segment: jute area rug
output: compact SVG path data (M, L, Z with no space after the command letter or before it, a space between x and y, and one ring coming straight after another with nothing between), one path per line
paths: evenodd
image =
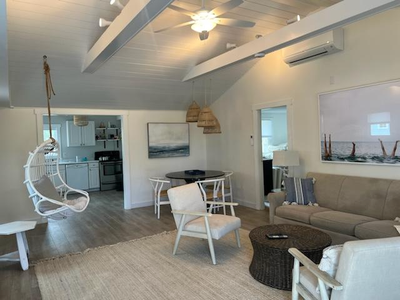
M233 232L220 240L214 242L217 260L217 265L212 265L208 248L207 241L188 237L182 237L176 257L171 254L176 235L175 231L135 240L88 250L83 253L73 254L62 257L49 259L39 262L34 266L43 299L59 300L66 299L155 299L252 299L275 300L290 299L290 293L268 287L258 282L251 277L248 270L251 260L253 251L248 235L249 231L241 230L242 249L237 248Z

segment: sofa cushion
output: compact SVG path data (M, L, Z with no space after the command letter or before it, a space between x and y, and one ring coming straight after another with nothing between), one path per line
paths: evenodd
M399 234L393 225L399 225L399 222L392 221L388 220L380 220L378 221L368 222L356 226L355 231L355 236L361 239L371 239L391 237L395 237L399 236Z
M377 221L377 219L370 217L348 213L341 212L337 211L326 211L313 214L310 218L310 224L317 227L324 229L349 235L354 236L355 234L355 227L360 224L368 222Z
M303 223L310 224L310 218L312 214L331 210L329 209L318 206L314 206L294 205L284 205L279 207L276 210L276 215L283 218L298 221Z

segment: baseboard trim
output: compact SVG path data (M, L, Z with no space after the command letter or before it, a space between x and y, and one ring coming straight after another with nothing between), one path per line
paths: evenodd
M154 201L142 201L144 202L131 203L131 209L145 207L152 206L154 205Z
M232 202L236 202L243 206L248 207L253 209L257 209L256 204L253 202L242 200L243 199L234 198L234 201Z

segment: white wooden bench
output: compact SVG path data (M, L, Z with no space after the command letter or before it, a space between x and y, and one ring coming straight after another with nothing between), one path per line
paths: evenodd
M20 261L21 266L24 271L29 269L29 264L28 258L29 254L29 249L25 233L26 231L34 229L36 225L37 221L18 221L16 222L8 223L0 225L0 235L9 235L16 234L17 245L19 250L17 251L0 256L0 261Z

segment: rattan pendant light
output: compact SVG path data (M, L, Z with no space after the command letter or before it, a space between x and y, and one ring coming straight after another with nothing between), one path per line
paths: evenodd
M214 115L212 112L211 112L215 119L216 123L216 125L211 127L204 127L203 132L203 134L220 134L221 132L221 128L220 124L218 120ZM211 78L210 81L210 100L212 100L212 95Z
M194 97L194 80L192 83L192 103L189 107L186 116L186 122L197 122L198 120L199 114L201 109L199 105L195 102Z
M205 105L201 111L200 111L198 119L197 127L212 127L217 125L217 120L212 111L207 105L206 92L206 84L205 86L205 95L204 93L205 99Z
M216 123L218 123L214 126L210 127L204 127L203 132L203 134L221 134L221 127L219 122L217 118L216 119Z
M74 115L73 118L74 125L81 127L87 126L89 124L88 119L88 117L83 115Z

